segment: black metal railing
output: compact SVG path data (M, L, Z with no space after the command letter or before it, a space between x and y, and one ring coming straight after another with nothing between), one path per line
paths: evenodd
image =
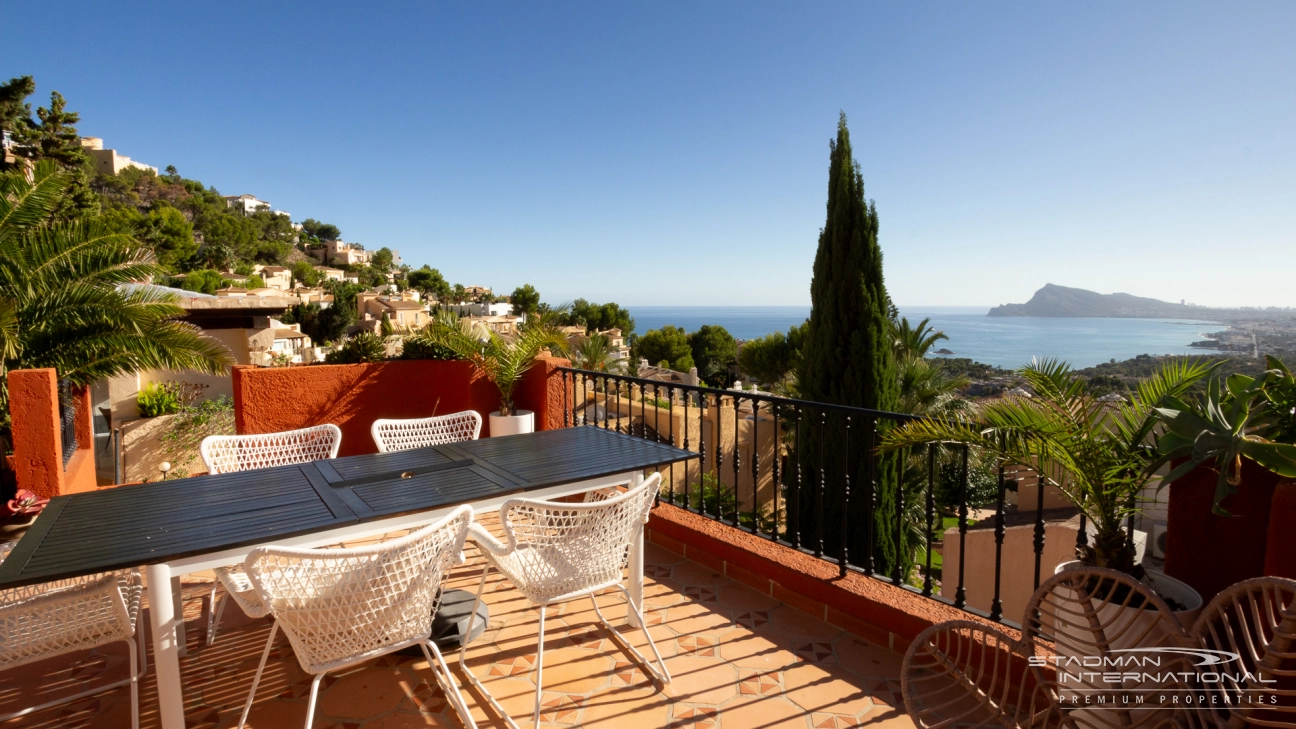
M881 433L916 416L786 398L759 392L721 389L562 367L564 427L584 425L605 428L674 445L698 453L698 459L662 468L663 488L658 499L836 564L842 576L853 570L1005 624L1002 577L1006 558L1015 578L1025 579L1033 555L1033 586L1040 584L1046 534L1043 484L1036 478L1037 502L1032 514L1009 513L1007 494L1027 479L965 446L935 444L911 451L878 455L876 448ZM1004 554L1009 517L1022 527L1022 516L1034 517L1030 554ZM984 558L969 559L969 532L985 533L981 541L994 540L980 552L993 555L993 577L986 576ZM958 564L935 565L944 553L944 536L956 529ZM981 608L970 604L969 591L976 591ZM1086 540L1082 523L1076 543Z
M71 384L65 380L58 383L58 392L59 414L63 464L65 467L78 447L75 423L76 413Z

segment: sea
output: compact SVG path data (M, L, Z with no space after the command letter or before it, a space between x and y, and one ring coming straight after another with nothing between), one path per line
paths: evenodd
M900 313L914 324L928 317L932 326L950 337L933 348L952 350L950 357L966 357L982 363L1010 369L1029 364L1033 358L1058 358L1081 368L1113 360L1119 361L1145 354L1202 354L1208 351L1187 346L1192 342L1207 339L1206 333L1223 329L1226 325L1203 320L1082 318L988 317L988 307L900 307ZM730 306L700 307L666 306L628 306L638 334L670 324L691 332L706 324L721 325L738 340L752 339L799 324L809 316L810 306Z

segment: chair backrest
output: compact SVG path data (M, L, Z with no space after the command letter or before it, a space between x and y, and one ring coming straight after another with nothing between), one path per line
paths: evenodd
M1274 577L1259 577L1240 582L1219 593L1203 611L1191 630L1192 641L1201 648L1238 655L1210 670L1218 672L1219 682L1202 682L1194 688L1209 698L1198 712L1188 712L1189 725L1242 727L1248 724L1263 726L1296 727L1296 580Z
M1040 684L1029 670L1030 653L1000 629L971 621L955 620L932 625L915 638L906 654L901 673L901 686L906 709L915 725L923 729L940 726L975 727L1046 727L1069 726L1064 713L1047 687Z
M472 409L447 415L415 419L378 419L371 425L371 434L379 452L392 452L459 441L478 439L482 423L481 415Z
M296 430L253 435L209 436L200 443L200 455L210 474L227 473L335 458L341 442L341 432L337 425L325 424Z
M530 555L515 561L515 568L523 572L525 587L520 586L532 599L546 600L620 583L633 537L647 519L661 484L661 474L653 474L637 486L621 494L598 501L579 503L556 502L521 498L507 501L501 506L502 524L510 546L519 551L529 549Z
M1067 718L1083 726L1100 728L1170 726L1180 711L1161 699L1191 689L1182 676L1194 670L1194 658L1182 651L1192 644L1187 633L1164 600L1147 585L1128 574L1111 569L1079 566L1059 572L1041 584L1028 603L1022 621L1022 653L1038 656L1043 665L1032 664L1033 680L1048 689L1067 710ZM1086 698L1117 695L1130 697L1130 705L1116 704L1109 708L1085 708ZM1145 656L1157 665L1150 671Z
M372 546L344 549L311 549L264 547L253 550L243 564L252 584L288 637L304 670L313 674L335 669L431 637L431 617L438 607L443 581L460 556L474 510L465 504L440 520L399 539Z

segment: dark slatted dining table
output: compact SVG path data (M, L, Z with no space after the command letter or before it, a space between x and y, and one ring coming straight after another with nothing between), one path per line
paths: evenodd
M640 482L643 472L697 457L695 452L591 426L433 446L393 453L363 455L219 475L163 481L53 498L0 566L0 589L86 575L110 570L146 566L163 729L182 729L184 722L179 667L184 626L177 624L178 576L241 562L252 549L262 545L318 546L377 535L430 522L463 503L482 511L513 497L553 498L613 485ZM642 533L631 556L630 593L638 604L642 595Z

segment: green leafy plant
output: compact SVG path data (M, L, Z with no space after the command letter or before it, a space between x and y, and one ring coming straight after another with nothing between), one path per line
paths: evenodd
M884 432L881 451L896 451L930 443L958 443L974 447L999 460L1036 469L1042 481L1056 486L1087 516L1097 532L1092 544L1077 548L1077 557L1087 563L1142 576L1142 568L1135 564L1135 547L1124 530L1123 521L1138 509L1136 498L1151 478L1157 464L1156 452L1147 446L1159 420L1156 407L1171 398L1183 398L1194 384L1210 375L1212 368L1198 363L1168 363L1139 384L1131 402L1115 404L1099 401L1088 389L1086 380L1065 363L1050 359L1024 367L1018 372L1036 394L993 402L981 411L979 420L923 418Z
M200 456L199 446L204 438L211 435L234 435L235 431L233 400L226 395L198 403L182 406L168 431L161 438L164 450L173 466L169 477L182 478L188 476L191 468Z
M348 340L340 347L327 355L325 361L329 364L349 364L379 362L384 360L386 355L385 338L370 332L362 332Z
M448 361L461 359L455 351L439 343L426 334L424 329L403 338L400 359L411 360L433 360Z
M1219 504L1241 486L1243 459L1248 459L1268 470L1288 478L1296 478L1296 446L1291 443L1293 435L1293 404L1296 400L1296 381L1281 361L1268 357L1269 369L1261 379L1235 373L1222 381L1215 379L1209 383L1205 399L1197 406L1175 397L1165 398L1164 406L1155 410L1168 429L1158 438L1157 449L1162 462L1183 459L1162 481L1169 484L1206 463L1212 463L1218 475L1212 510L1217 514L1229 515Z
M155 382L147 385L137 393L137 408L141 417L150 418L174 413L179 411L182 405L179 385L170 382L164 383Z
M512 338L505 338L481 325L474 325L449 312L439 311L436 317L425 330L425 336L432 342L453 351L459 359L471 361L501 393L500 415L508 416L516 414L514 391L517 384L542 352L551 349L563 350L566 341L557 330L545 326L525 325Z
M701 474L701 480L690 485L687 498L689 508L717 516L723 520L731 520L736 513L740 525L766 533L772 533L778 525L778 515L773 512L769 505L765 505L755 513L751 511L740 511L737 497L732 487L722 483L711 472ZM684 494L679 491L675 491L676 498L683 500Z

